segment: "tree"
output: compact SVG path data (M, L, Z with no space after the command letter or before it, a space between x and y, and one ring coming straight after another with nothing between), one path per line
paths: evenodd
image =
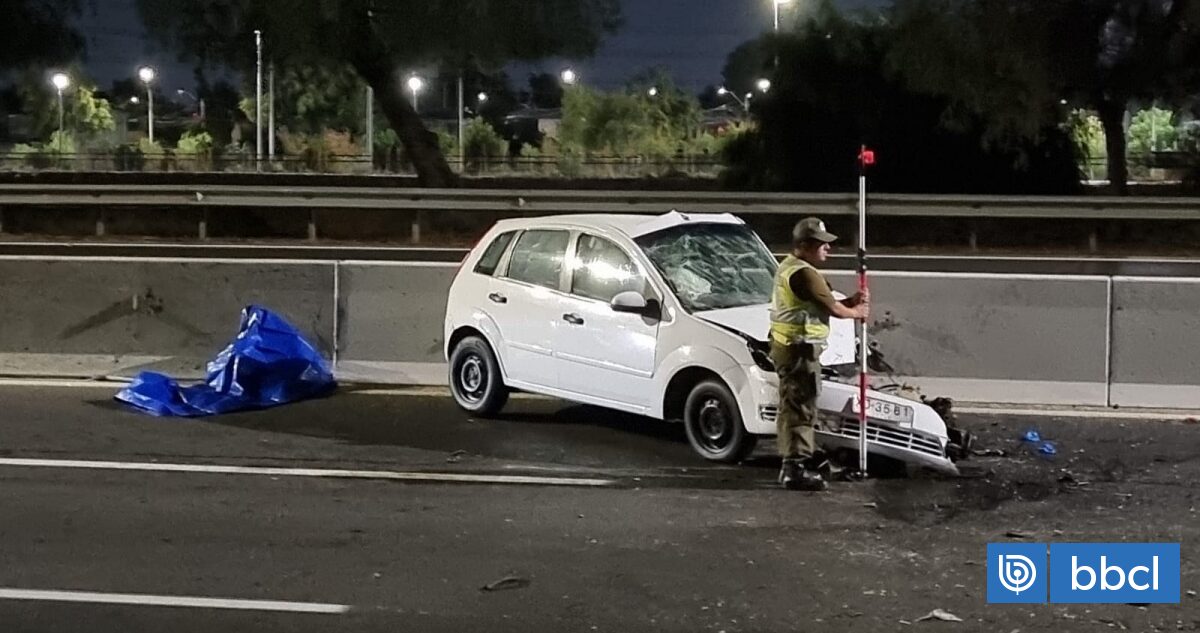
M528 82L529 88L529 99L532 106L540 108L557 108L562 106L564 89L557 75L546 73L530 74Z
M116 128L111 106L107 100L97 96L95 87L82 73L81 68L68 69L74 83L63 94L65 131L85 140L91 140L101 133L111 131ZM42 72L30 69L23 74L18 89L23 105L23 110L32 117L32 130L38 137L47 137L58 128L58 111L57 92L45 80Z
M365 131L366 85L348 65L296 65L276 69L275 124L288 128L292 132L307 134L320 134L326 129L343 130L358 134ZM243 86L243 94L254 94L254 85L247 81ZM251 96L247 115L253 121L256 110ZM264 103L264 118L269 111L268 104Z
M764 77L770 68L769 64L772 59L768 54L766 42L762 39L754 39L741 44L728 55L722 73L724 80L724 86L735 95L741 95L754 90L758 79Z
M856 149L864 143L875 148L880 160L872 172L872 187L880 191L982 193L1061 193L1075 190L1080 179L1070 135L1053 125L1035 128L1030 136L1014 137L1004 144L987 141L987 123L978 116L965 115L951 121L946 115L953 102L941 94L918 90L887 63L902 38L895 24L877 20L848 20L827 3L799 28L773 39L780 61L769 93L756 98L757 129L743 134L726 147L731 166L725 176L727 185L815 191L846 191L857 178Z
M1085 106L1097 112L1105 132L1110 180L1118 193L1127 192L1125 116L1131 102L1185 96L1200 86L1200 2L1189 0L899 0L892 17L900 33L891 63L902 71L912 87L948 97L950 118L979 117L987 121L991 138L1025 135L1065 116L1057 106L1063 100L1073 107Z
M79 12L79 0L5 0L3 4L3 18L0 22L0 69L20 68L30 64L59 64L74 58L83 48L83 40L71 26L73 16Z
M373 88L380 107L402 142L423 186L448 186L457 181L440 150L436 135L427 130L405 95L405 71L419 64L446 63L458 68L497 67L512 59L532 60L554 55L577 57L593 53L603 35L616 30L620 18L618 0L445 0L437 2L398 0L386 3L373 0L195 0L183 4L173 0L138 0L146 28L165 44L176 47L185 57L201 64L225 63L242 72L254 71L254 30L262 30L266 54L280 68L300 64L345 63Z

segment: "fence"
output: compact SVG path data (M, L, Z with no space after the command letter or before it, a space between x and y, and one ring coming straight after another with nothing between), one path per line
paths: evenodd
M326 155L313 153L302 155L283 155L259 160L252 154L244 152L230 153L185 154L166 149L160 154L145 154L138 150L123 147L111 152L72 153L36 152L0 152L0 171L40 171L49 170L83 172L110 171L133 172L186 172L366 174L380 173L404 175L416 174L410 164L397 152L379 152L372 159L365 156ZM588 178L617 178L678 175L700 178L715 178L724 166L718 161L708 156L685 156L670 160L653 160L640 157L604 156L572 157L467 157L464 164L462 156L450 155L445 158L456 171L470 175Z

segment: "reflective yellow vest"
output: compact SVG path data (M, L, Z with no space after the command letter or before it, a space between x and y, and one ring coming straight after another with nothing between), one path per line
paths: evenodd
M825 345L830 333L830 316L824 307L814 301L801 299L791 290L790 281L792 274L803 268L815 269L812 265L790 254L780 265L775 276L772 300L770 334L773 340L784 345L802 342L818 345Z

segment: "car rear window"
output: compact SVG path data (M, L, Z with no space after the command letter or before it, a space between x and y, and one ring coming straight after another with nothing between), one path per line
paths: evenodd
M508 231L497 236L487 247L474 268L474 272L483 275L493 275L505 250L515 235L515 231Z
M508 278L550 288L558 288L565 254L570 235L568 231L552 230L531 230L523 233L514 246L506 274Z

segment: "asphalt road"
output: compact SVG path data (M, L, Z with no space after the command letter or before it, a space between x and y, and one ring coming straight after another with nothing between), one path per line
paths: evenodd
M115 389L0 386L0 632L258 631L741 631L986 630L991 631L1200 630L1199 572L1200 424L1161 421L962 415L959 422L980 434L982 448L1006 453L970 459L958 480L924 476L836 484L825 494L777 491L768 443L742 466L711 466L693 458L679 428L546 399L516 398L501 420L468 419L442 396L373 394L343 390L328 399L202 420L157 419L124 410L109 400ZM1184 597L1179 605L987 605L985 598L985 544L1018 541L1165 541L1182 543ZM1015 439L1031 425L1059 443L1056 458L1037 456ZM938 607L963 619L961 623L917 620ZM511 476L542 477L542 483L504 483ZM439 480L459 474L479 477L470 483ZM349 477L329 477L331 469L360 471Z

